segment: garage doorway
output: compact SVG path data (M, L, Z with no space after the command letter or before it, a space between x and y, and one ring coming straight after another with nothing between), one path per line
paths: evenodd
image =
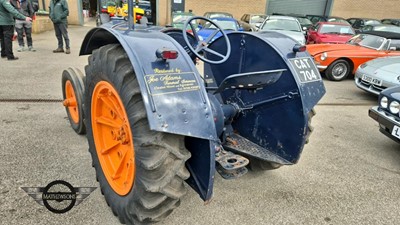
M275 13L288 14L321 15L329 15L331 8L332 4L332 0L284 0L286 1L278 0L268 0L267 4L266 13L268 15Z
M145 11L147 17L148 15L149 21L150 22L154 23L152 24L157 24L157 0L138 0L139 4ZM84 0L84 4L85 3L84 7L88 9L90 17L91 16L95 16L97 11L98 10L97 5L98 2L103 5L107 5L107 2L124 2L127 0ZM132 0L135 1L137 0Z

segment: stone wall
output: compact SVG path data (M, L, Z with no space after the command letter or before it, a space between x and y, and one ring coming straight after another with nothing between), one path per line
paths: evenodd
M53 24L49 18L48 15L37 15L35 20L33 21L32 26L32 32L35 33L40 33L46 31L52 30L54 29Z

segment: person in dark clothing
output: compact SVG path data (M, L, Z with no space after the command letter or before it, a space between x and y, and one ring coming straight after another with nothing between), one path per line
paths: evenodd
M24 31L27 41L28 51L35 51L32 44L32 22L28 22L24 20L16 19L15 28L17 32L18 36L17 35L19 45L18 52L24 51L25 49L24 36ZM21 13L26 16L32 18L34 15L34 10L32 5L31 0L11 0L11 4Z
M65 53L70 55L70 42L67 29L68 25L67 21L67 17L69 13L68 5L66 0L51 0L50 3L49 12L49 16L53 23L55 31L55 34L57 38L58 42L58 48L52 51L55 53L60 53L64 52L63 45L63 38L64 38L66 49Z
M7 57L9 61L10 60L16 60L19 58L14 56L12 46L12 39L14 32L14 23L15 25L14 17L20 19L22 19L26 21L31 21L33 20L29 17L25 16L19 12L11 5L10 0L0 0L0 28L1 50L1 57L3 58Z

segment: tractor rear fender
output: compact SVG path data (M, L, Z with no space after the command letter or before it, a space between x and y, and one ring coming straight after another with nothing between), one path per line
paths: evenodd
M121 26L109 23L93 29L86 36L80 49L80 55L89 55L94 50L108 44L119 43L123 47L131 62L138 81L145 106L149 124L151 130L176 134L186 136L186 146L192 153L192 157L186 164L191 176L187 181L199 194L203 200L211 199L215 168L215 148L219 146L219 140L216 133L212 109L202 79L193 62L183 47L173 38L163 32L137 29L133 31ZM174 50L178 52L178 58L164 60L156 57L156 52L164 49Z
M299 51L300 44L287 36L276 32L255 32L249 33L233 32L228 35L232 47L229 59L222 64L218 65L205 64L204 75L209 87L218 87L224 79L232 74L240 74L261 71L284 70L278 81L262 89L252 91L236 89L226 90L219 95L224 103L236 103L246 110L231 124L236 133L262 147L266 153L270 152L280 158L279 163L289 165L297 162L310 133L309 121L313 114L312 110L325 93L323 82L311 56L305 51ZM209 46L212 50L224 53L225 43L220 37ZM211 55L209 59L217 58ZM269 157L270 162L275 160Z

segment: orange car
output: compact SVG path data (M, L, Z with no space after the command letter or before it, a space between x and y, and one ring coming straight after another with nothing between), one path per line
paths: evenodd
M307 45L308 52L312 55L317 66L320 72L324 72L327 79L334 81L340 81L346 78L350 74L354 74L358 67L360 65L368 61L379 57L394 56L400 56L400 34L387 32L379 32L375 31L356 35L349 40L346 44L317 44Z

